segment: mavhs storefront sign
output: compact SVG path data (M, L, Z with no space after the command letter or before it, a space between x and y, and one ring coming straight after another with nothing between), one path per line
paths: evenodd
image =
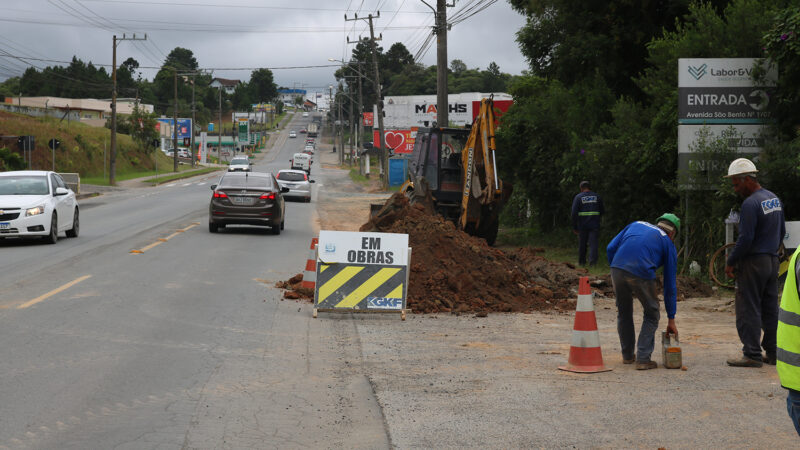
M318 311L375 312L398 312L405 319L410 253L407 234L379 233L361 233L322 230L319 236L316 267L317 268L314 303L314 318Z

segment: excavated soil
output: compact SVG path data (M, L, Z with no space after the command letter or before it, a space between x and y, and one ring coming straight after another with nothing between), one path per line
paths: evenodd
M526 248L502 250L488 246L485 240L471 236L456 229L454 224L428 210L420 203L411 205L403 194L395 194L386 203L379 213L362 226L359 231L401 233L408 234L412 253L407 300L408 307L415 313L435 313L440 312L485 314L489 312L528 312L536 310L574 310L579 278L587 275L587 271L570 264L550 261L538 254L541 250ZM689 297L710 295L711 291L709 287L692 279L679 279L679 301ZM301 288L302 273L289 280L277 283L277 287L288 289L285 298L313 299L313 291ZM590 282L596 295L614 296L609 277L591 277Z

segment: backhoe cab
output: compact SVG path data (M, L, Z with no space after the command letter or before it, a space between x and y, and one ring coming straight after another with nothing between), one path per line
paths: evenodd
M427 202L434 211L455 223L458 228L472 235L484 238L490 245L494 244L497 235L500 210L511 194L511 185L503 183L497 176L495 164L495 119L492 99L482 99L480 112L470 128L420 128L417 132L414 148L409 163L409 181L401 187L401 192L406 192L412 203Z

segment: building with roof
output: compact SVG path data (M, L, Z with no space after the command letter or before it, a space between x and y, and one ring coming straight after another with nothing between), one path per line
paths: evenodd
M42 96L44 97L4 97L4 103L9 105L37 110L59 110L78 115L81 122L94 126L104 126L107 119L111 117L111 99L78 99ZM119 116L131 115L136 107L146 113L153 113L154 109L153 105L138 103L138 99L128 98L117 98L117 112Z
M295 99L299 96L305 100L307 91L303 89L278 89L279 99L285 104L294 105Z
M213 78L211 84L210 82L210 87L217 88L221 88L228 94L233 94L237 86L242 83L240 80L236 80L220 78Z

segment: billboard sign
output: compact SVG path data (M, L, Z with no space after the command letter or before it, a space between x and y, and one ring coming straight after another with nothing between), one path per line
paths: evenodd
M679 90L678 118L680 124L730 124L737 123L750 124L767 123L773 118L770 101L770 93L777 81L777 66L763 59L749 58L721 58L691 59L679 59ZM755 79L756 67L760 67L764 73L763 79Z
M374 117L372 112L364 112L363 115L363 126L373 126L374 122Z
M418 96L386 96L384 103L384 126L388 128L407 129L413 127L431 127L437 119L437 102L436 95L420 95ZM514 101L509 94L501 93L492 94L484 93L461 93L459 94L449 94L448 99L449 110L448 115L449 125L459 127L471 124L478 113L481 99L493 95L496 112L505 112Z
M171 118L157 118L157 127L160 131L160 136L171 139L174 137L173 126L174 120ZM192 126L192 120L189 118L178 118L178 126L176 130L178 139L182 140L187 138L191 138Z
M237 120L238 136L238 140L241 145L248 145L250 140L249 137L249 120L246 118L241 118Z
M387 148L396 154L410 154L412 153L416 137L417 127L415 127L408 129L400 129L384 130L384 142ZM373 128L373 143L374 147L379 148L379 130Z

